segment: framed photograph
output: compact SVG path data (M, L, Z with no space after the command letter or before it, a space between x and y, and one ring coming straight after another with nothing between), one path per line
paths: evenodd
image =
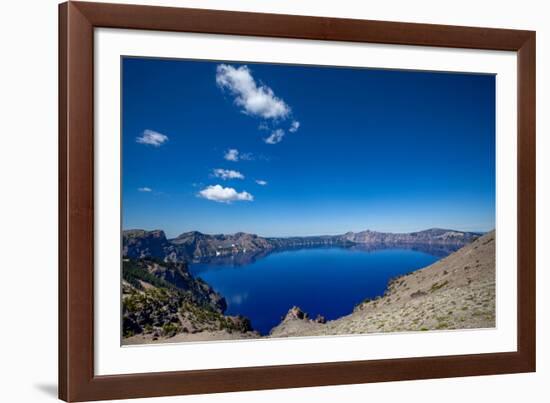
M97 3L71 2L60 4L59 101L59 397L66 402L526 372L535 371L535 32L526 31Z

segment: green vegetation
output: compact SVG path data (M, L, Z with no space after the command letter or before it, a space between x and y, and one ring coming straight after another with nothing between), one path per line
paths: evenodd
M167 337L172 337L176 335L180 330L180 326L174 323L170 322L169 323L165 323L162 327L163 335Z
M139 290L144 290L140 282L141 281L148 283L156 287L167 288L175 290L178 289L174 285L154 275L147 270L147 265L142 261L129 260L123 262L123 279ZM158 260L148 258L147 261L159 264Z

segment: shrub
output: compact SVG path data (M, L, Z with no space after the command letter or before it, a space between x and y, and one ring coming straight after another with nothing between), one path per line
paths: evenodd
M179 331L179 325L175 324L176 323L168 322L170 323L165 323L162 327L163 335L167 337L172 337L176 335Z

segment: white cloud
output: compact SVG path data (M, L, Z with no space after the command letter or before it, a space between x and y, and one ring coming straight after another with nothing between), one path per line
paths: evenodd
M137 189L139 190L137 191L142 192L152 192L152 189L148 187L141 187Z
M290 132L294 133L294 132L298 131L298 130L300 126L300 122L298 121L293 121L290 126L289 131Z
M216 77L216 83L220 88L229 90L234 97L235 104L242 108L242 111L248 115L261 117L265 119L283 119L287 117L291 111L290 107L281 99L276 97L272 89L265 85L256 82L247 66L236 67L226 64L221 64L217 66Z
M228 160L229 161L233 161L235 162L239 160L239 151L236 149L228 149L224 155L224 159Z
M283 129L276 129L266 138L264 138L264 142L268 144L276 144L282 141L283 137L284 137L285 133Z
M249 193L245 191L241 192L237 192L234 188L225 187L218 184L209 186L199 192L198 196L203 198L217 202L229 204L234 201L252 201L254 200L253 196Z
M224 159L230 161L236 162L240 160L246 161L250 161L255 159L254 155L251 153L242 153L240 152L236 149L228 149L224 154Z
M213 175L224 180L233 179L243 179L245 178L243 174L239 172L234 170L220 169L213 169Z
M255 181L258 185L265 186L269 183L267 181L258 179Z
M151 145L155 147L159 147L167 141L168 141L168 136L165 135L152 130L147 129L143 132L141 136L136 138L136 142L142 144Z

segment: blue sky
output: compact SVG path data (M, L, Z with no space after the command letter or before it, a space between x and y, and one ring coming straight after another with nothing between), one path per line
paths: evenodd
M130 58L123 58L123 75L123 213L123 228L164 229L169 237L191 230L213 233L249 232L267 236L335 234L366 229L395 232L406 232L436 227L487 232L495 227L495 76L482 75L264 64Z

